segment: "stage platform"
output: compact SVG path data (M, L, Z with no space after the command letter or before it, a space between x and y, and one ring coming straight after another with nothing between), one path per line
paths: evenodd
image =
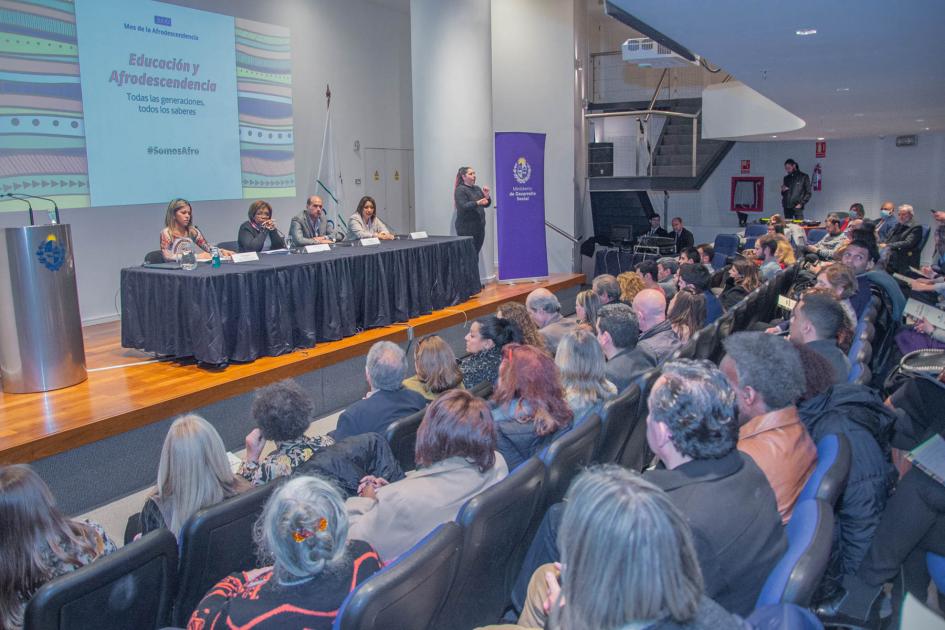
M538 287L546 287L553 292L576 292L584 280L583 274L556 274L543 281L514 284L491 284L467 302L401 323L381 328L367 330L354 336L275 357L264 357L246 364L231 364L223 369L211 370L193 363L155 359L147 353L121 348L119 322L88 326L83 329L89 377L86 382L68 388L40 394L0 394L0 463L23 463L50 458L102 440L137 430L189 411L196 410L248 393L263 385L286 378L301 376L366 354L372 344L382 339L403 344L411 338L442 331L495 311L500 303L510 300L523 301L528 293ZM323 393L333 387L345 388L336 381L323 384ZM234 440L224 437L230 448ZM360 384L354 371L354 384Z

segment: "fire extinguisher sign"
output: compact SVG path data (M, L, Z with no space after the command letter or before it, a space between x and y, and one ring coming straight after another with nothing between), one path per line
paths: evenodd
M816 141L815 146L815 158L826 158L826 141Z
M820 163L817 163L813 171L811 179L812 190L818 192L822 190L822 168Z

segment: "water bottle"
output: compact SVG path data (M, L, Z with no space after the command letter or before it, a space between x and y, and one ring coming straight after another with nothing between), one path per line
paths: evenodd
M197 266L197 262L193 243L188 240L181 243L179 248L181 268L185 270L194 270Z
M221 264L221 260L220 251L218 247L214 246L211 251L212 261L212 268L219 268Z
M293 252L294 244L291 234L286 234L284 239L284 243L285 249L289 251L290 253Z

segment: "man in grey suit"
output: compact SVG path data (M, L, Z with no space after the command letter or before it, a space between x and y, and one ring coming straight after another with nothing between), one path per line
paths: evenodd
M647 351L636 347L640 331L639 323L631 307L622 303L604 305L599 310L597 322L597 337L607 361L605 367L606 377L621 391L627 388L636 377L655 366L654 358Z
M324 215L322 198L316 195L312 195L307 200L306 209L292 218L290 228L290 237L296 246L304 246L318 244L328 244L334 242L328 235L328 220Z
M549 353L554 356L562 337L576 328L576 321L562 317L560 310L561 306L556 296L546 289L540 288L531 292L526 299L526 307L531 317L545 340Z

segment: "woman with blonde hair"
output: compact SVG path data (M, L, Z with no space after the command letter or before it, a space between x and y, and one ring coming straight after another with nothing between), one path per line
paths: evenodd
M600 414L605 404L617 394L617 387L605 377L605 357L595 334L583 327L569 333L562 338L555 357L555 362L558 367L566 401L573 412L576 424L596 413Z
M198 415L189 414L176 419L167 433L160 456L156 486L150 492L140 515L141 531L145 533L161 528L167 528L177 536L185 522L196 512L248 489L250 485L247 481L233 473L221 438L215 428Z
M534 321L529 314L526 306L520 303L511 301L501 304L496 315L498 318L507 320L516 323L522 331L525 344L536 347L543 350L547 350L547 344Z
M587 325L596 336L597 331L596 324L599 309L601 305L599 296L591 289L582 291L577 294L575 304L577 323Z
M48 487L30 467L25 465L0 466L0 586L0 629L15 630L22 626L25 607L35 592L48 581L86 565L116 550L116 546L108 537L101 526L93 523L70 520L59 511Z
M667 311L667 320L671 321L671 326L683 344L687 343L695 333L704 326L706 317L705 297L691 286L679 290L669 304Z
M403 387L418 392L428 400L433 400L446 391L457 388L463 388L463 375L458 365L456 357L451 347L440 337L436 335L429 335L418 339L415 351L415 375L403 381Z
M190 241L196 250L202 250L196 257L201 260L209 260L212 248L199 229L193 224L193 212L190 202L181 198L175 198L169 202L166 210L165 225L160 234L160 248L165 261L177 261L177 246L183 241ZM233 251L221 249L221 254L227 256L232 255Z
M777 243L776 258L781 265L785 267L796 264L796 259L794 250L786 239L782 238L776 239Z
M633 271L628 271L618 274L617 279L620 289L620 301L626 304L630 305L638 292L646 288L642 275Z

